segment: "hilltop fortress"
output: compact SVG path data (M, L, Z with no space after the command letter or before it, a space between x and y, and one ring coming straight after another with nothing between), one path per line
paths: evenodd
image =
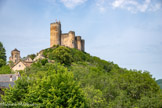
M56 22L50 24L50 47L53 47L55 45L60 45L65 46L71 48L75 48L79 50L84 51L85 49L85 42L82 38L81 40L81 36L75 36L75 32L73 31L69 31L69 33L63 33L62 35L61 27L61 23L56 21ZM35 62L40 59L44 59L45 57L43 55L43 50L42 50L36 55L34 59L31 59L30 56L29 56L22 58L21 59L20 52L20 51L15 48L12 52L11 50L11 57L10 55L9 60L13 62L13 66L11 66L12 70L16 71L17 70L23 70L27 67L28 67L34 62Z
M75 36L75 32L73 31L69 31L69 33L63 33L62 35L61 26L60 20L58 23L57 21L55 22L50 24L50 47L53 47L55 45L59 45L66 46L71 48L75 48L79 50L84 51L85 49L85 42L82 38L81 40L81 36Z
M4 94L2 90L1 89L4 88L8 88L10 84L12 87L15 83L13 82L15 81L21 76L18 71L23 70L28 67L30 67L33 63L45 58L43 54L43 51L45 50L41 50L36 56L35 54L29 55L26 57L21 58L20 53L20 51L15 48L15 49L11 51L11 56L9 58L10 61L9 64L10 67L16 74L4 74L0 75L0 90L0 94ZM85 42L82 38L81 40L81 36L75 36L75 32L73 31L69 31L69 33L66 33L62 34L61 27L61 23L56 21L56 22L50 24L50 47L53 47L55 45L60 45L72 48L75 48L79 50L84 51L85 49ZM56 61L48 59L48 62L53 63ZM1 96L0 99L1 101Z

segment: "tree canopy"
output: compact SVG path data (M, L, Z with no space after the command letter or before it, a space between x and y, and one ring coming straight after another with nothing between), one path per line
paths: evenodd
M26 57L30 57L33 61L36 56L35 54L31 54Z
M83 91L80 87L79 83L75 81L73 76L72 72L68 72L67 68L66 68L59 64L48 64L47 62L47 64L43 66L43 67L47 69L46 71L40 71L36 73L30 77L24 76L18 80L17 79L16 83L13 88L8 89L5 91L5 95L2 97L4 102L9 103L20 103L20 102L24 103L33 104L33 103L39 106L55 108L56 107L86 107L87 105L85 97Z
M56 46L52 48L45 49L43 53L46 58L38 61L28 68L22 73L22 77L16 81L16 85L14 87L10 87L10 89L5 90L5 94L2 98L4 103L19 103L19 102L32 104L41 105L45 107L79 107L102 108L150 108L162 108L162 92L156 82L154 78L146 71L130 70L120 67L112 62L101 60L100 58L92 56L84 52L78 50L65 47L61 46ZM48 59L50 60L54 60L54 63L48 63Z
M6 64L6 52L5 48L4 48L2 43L0 41L0 67L1 67Z

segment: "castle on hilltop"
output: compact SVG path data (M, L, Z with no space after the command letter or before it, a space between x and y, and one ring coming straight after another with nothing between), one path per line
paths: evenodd
M33 57L35 58L31 58L31 56L29 55L26 57L21 58L20 53L20 51L15 48L15 49L11 51L11 56L9 58L9 65L12 70L13 71L17 72L19 73L12 74L4 74L0 75L0 94L4 94L4 91L3 93L2 88L9 88L9 84L10 85L13 87L14 83L15 85L14 81L16 81L20 76L19 72L17 71L23 70L28 67L30 67L33 63L45 58L43 54L43 51L45 50L42 50ZM63 33L62 35L61 27L61 23L56 21L56 22L50 24L50 47L53 47L55 45L60 45L72 48L75 48L79 50L84 51L85 49L85 42L82 38L81 40L81 36L75 36L75 32L73 31L69 31L69 33ZM53 60L49 60L48 58L48 62L52 62L50 63L56 62ZM0 99L1 101L1 97L0 95Z
M69 33L63 33L62 35L61 26L60 20L58 23L57 21L55 22L50 24L50 47L53 47L55 45L59 45L66 46L71 48L75 48L79 50L84 51L85 49L85 42L82 38L81 40L81 36L75 36L75 32L73 31L69 31Z
M85 49L85 42L82 38L81 40L81 36L75 36L75 32L73 31L69 31L69 33L63 33L62 35L61 27L61 23L56 21L56 22L50 24L50 47L54 47L52 46L57 45L65 46L71 48L75 48L79 50L84 51ZM22 58L20 56L20 51L15 48L15 49L11 51L11 56L9 58L10 62L11 60L13 64L14 65L9 67L11 67L13 71L23 70L27 67L28 67L34 62L35 62L40 59L44 59L45 57L43 55L43 50L38 53L34 59L31 59L30 56L29 56Z

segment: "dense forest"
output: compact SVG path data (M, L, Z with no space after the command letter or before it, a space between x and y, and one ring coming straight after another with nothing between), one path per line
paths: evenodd
M73 49L62 46L55 46L52 48L44 49L43 54L45 59L40 60L32 64L32 66L20 72L22 76L15 83L14 87L10 87L10 89L4 89L5 94L2 98L2 102L5 103L15 104L15 108L20 107L44 107L56 108L71 107L79 108L77 107L88 108L162 108L162 92L159 86L156 82L154 78L146 71L142 72L137 70L130 70L120 67L112 62L105 61L97 57L91 55L85 52L80 51L76 49ZM7 65L1 66L0 73L4 72L9 73L11 72Z

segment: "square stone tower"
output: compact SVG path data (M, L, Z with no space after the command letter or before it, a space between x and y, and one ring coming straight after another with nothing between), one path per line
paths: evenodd
M19 62L21 58L20 55L20 51L15 48L12 52L11 50L11 57L9 57L9 60L14 62L12 63L16 63Z

